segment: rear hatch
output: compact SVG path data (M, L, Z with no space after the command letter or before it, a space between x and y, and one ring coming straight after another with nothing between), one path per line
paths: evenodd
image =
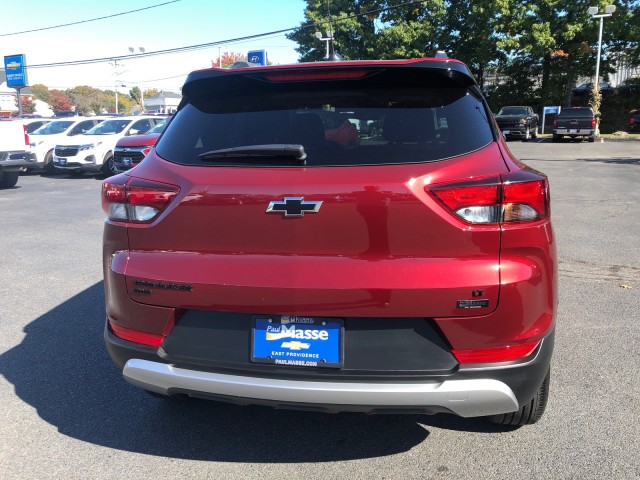
M555 128L574 129L587 129L594 128L593 120L594 116L592 110L587 108L571 108L560 111L562 112L556 117L555 124Z
M264 69L196 74L185 86L183 105L149 157L130 174L134 177L179 187L179 193L153 222L128 227L129 251L118 254L127 258L112 263L121 266L130 296L138 302L171 307L254 313L326 316L429 317L482 315L495 310L499 296L500 226L470 224L454 216L431 192L434 187L478 179L491 183L506 169L491 127L490 116L470 77L455 63L441 66L373 64L365 68ZM321 119L325 111L347 119L358 129L359 141L355 146L328 141Z

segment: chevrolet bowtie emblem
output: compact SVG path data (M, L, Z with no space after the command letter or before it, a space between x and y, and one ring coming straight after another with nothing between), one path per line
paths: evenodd
M283 213L285 217L302 217L306 213L317 213L322 205L322 201L304 201L304 197L285 197L283 201L271 201L267 208L266 213Z

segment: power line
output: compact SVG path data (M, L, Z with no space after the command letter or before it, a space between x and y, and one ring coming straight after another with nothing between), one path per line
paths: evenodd
M281 34L300 29L320 28L329 22L318 22L279 30L246 36L212 42L188 46L135 54L79 60L43 64L29 65L29 68L46 68L79 65L84 65L139 58L179 53L209 48L225 44L233 43L237 43L241 41L252 40L269 36ZM420 3L425 3L425 0L411 0L391 6L368 11L352 15L339 19L332 19L333 23L339 23L363 16L366 16Z
M26 33L30 33L65 27L75 25L97 21L120 16L128 14L147 10L174 3L181 1L182 0L172 0L163 3L150 6L138 9L105 16L58 25L47 27L40 28L18 32L9 33L5 34L0 34L0 37L10 36L22 34Z

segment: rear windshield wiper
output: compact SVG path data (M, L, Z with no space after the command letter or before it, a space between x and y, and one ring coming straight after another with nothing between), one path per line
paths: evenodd
M298 144L268 144L264 145L251 145L222 149L213 150L200 154L199 157L202 161L225 159L243 159L262 160L278 158L282 158L294 160L303 165L306 164L307 155L302 145Z

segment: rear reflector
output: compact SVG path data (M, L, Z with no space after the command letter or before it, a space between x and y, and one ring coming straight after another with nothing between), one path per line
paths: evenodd
M152 334L122 327L109 320L109 324L110 328L114 334L121 339L136 343L142 344L154 347L159 347L162 343L165 337L161 335Z
M143 223L153 221L180 191L178 186L138 179L122 174L109 178L103 182L102 201L103 209L111 220L128 222Z
M519 171L472 181L441 186L431 187L428 191L439 201L458 217L466 222L473 224L493 224L535 221L549 217L549 200L547 179L543 175L529 171Z
M535 341L522 344L491 348L463 350L452 350L452 353L458 362L462 364L487 363L510 361L526 357L532 354L541 341Z

